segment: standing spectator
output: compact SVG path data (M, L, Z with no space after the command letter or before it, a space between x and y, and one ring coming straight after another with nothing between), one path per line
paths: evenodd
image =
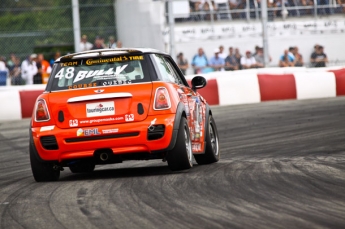
M90 50L93 46L92 43L88 42L88 40L87 35L83 34L85 35L82 35L80 45L80 51L86 51Z
M20 59L19 57L15 57L14 61L13 59L13 64L11 68L10 67L10 71L11 85L22 85L26 83L24 82L21 76L21 66Z
M214 71L222 71L224 70L225 62L223 58L219 56L220 52L220 51L218 48L214 50L214 56L210 58L209 62L210 66L211 67L212 67Z
M50 64L52 67L55 61L56 60L61 57L61 53L58 51L57 50L55 54L54 55L54 59L53 57L50 61Z
M319 8L318 7L317 12L320 16L320 14L330 14L330 8L326 7L327 8ZM326 5L325 6L329 5L329 0L317 0L317 4L318 6L322 6Z
M338 7L337 12L340 13L345 13L345 0L337 0Z
M238 48L235 48L235 52L234 56L236 60L238 65L238 69L242 69L241 62L242 54L241 56L240 52Z
M246 51L246 55L241 58L241 61L242 69L246 69L255 68L257 66L255 58L252 56L250 51Z
M316 44L314 45L314 49L311 55L311 56L316 54L317 50L319 46L320 45Z
M314 68L315 67L326 67L326 63L328 63L328 59L326 54L324 52L323 46L318 46L317 51L311 55L310 63L311 62Z
M224 46L220 45L222 46L219 46L219 55L218 53L219 57L220 57L224 59L225 61L225 59L227 56L227 55L224 51Z
M177 59L177 64L180 69L185 76L186 74L186 70L188 69L189 65L187 60L183 57L183 53L182 52L178 54Z
M123 45L121 41L119 39L116 44L117 48L123 48Z
M0 71L8 71L8 69L7 68L3 57L0 57Z
M293 50L293 54L295 58L294 65L296 67L300 67L304 65L304 63L302 55L298 52L299 50L297 46L295 46Z
M10 58L7 62L7 65L8 69L12 68L14 65L16 57L14 53L12 53L10 54Z
M191 64L194 70L194 74L198 74L202 72L202 70L208 66L208 61L206 56L202 48L200 48L199 47L198 52L193 58Z
M104 41L103 37L99 36L97 36L95 40L95 42L92 48L91 48L92 50L99 49L104 49L105 47Z
M253 54L253 56L256 56L260 47L257 45L256 45L254 49L255 50Z
M50 74L51 72L51 68L50 64L46 59L45 61L44 56L42 53L38 54L37 61L37 62L41 64L42 68L42 74L45 75Z
M37 72L33 77L33 84L41 84L43 83L42 74L42 66L40 62L36 62Z
M279 67L293 67L294 65L294 60L290 54L289 56L289 52L288 50L284 50L284 54L280 57L279 63Z
M256 50L257 53L254 56L256 63L257 66L255 67L261 68L265 67L265 63L264 59L263 48L258 47Z
M293 62L295 62L295 60L294 51L295 47L289 47L288 55L292 58Z
M36 75L38 71L35 60L36 60L37 56L37 54L31 54L28 58L23 61L21 65L21 75L24 80L25 80L27 85L32 85L33 83L33 79L34 75Z
M38 53L38 59L37 63L38 71L41 77L42 81L41 83L47 83L48 79L52 69L51 68L50 64L46 59L45 61L44 56L41 52L39 55ZM38 82L38 80L35 81Z
M112 49L117 48L117 45L115 41L115 37L113 36L109 36L108 41L109 39L108 47Z
M239 69L239 65L234 55L233 51L233 47L229 47L229 55L226 57L225 62L225 70L230 71L234 70L238 70Z

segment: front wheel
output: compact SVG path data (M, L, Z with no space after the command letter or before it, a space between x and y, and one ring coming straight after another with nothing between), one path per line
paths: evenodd
M202 154L194 155L195 159L198 164L208 164L213 163L218 161L220 157L219 148L219 144L217 128L214 120L212 116L213 115L210 115L208 121L208 126L206 136L206 145L205 154Z
M59 179L60 175L60 170L58 167L54 168L54 164L51 162L42 162L38 160L37 156L37 152L33 143L30 143L30 160L32 171L34 178L37 182L52 181L56 181Z
M183 118L182 116L179 128L176 142L175 146L167 155L167 160L169 168L174 171L189 169L193 166L193 156L192 151L190 134L188 125L187 120L184 116Z

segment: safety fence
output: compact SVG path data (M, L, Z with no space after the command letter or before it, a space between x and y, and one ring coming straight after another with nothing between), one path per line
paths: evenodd
M10 61L11 54L14 54L22 60L32 53L43 53L47 61L54 58L55 52L60 52L62 55L70 52L74 52L74 32L73 27L72 4L72 0L56 0L52 1L40 0L22 0L18 1L10 0L0 0L0 57L6 58L5 62ZM114 6L114 0L84 0L79 2L80 27L81 33L88 36L89 42L93 43L96 36L103 36L106 42L109 35L116 36L116 32Z

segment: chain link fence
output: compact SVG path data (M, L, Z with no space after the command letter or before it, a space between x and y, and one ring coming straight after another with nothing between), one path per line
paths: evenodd
M43 53L47 60L53 59L56 52L60 52L63 55L70 52L74 52L74 43L72 5L71 0L56 0L52 1L40 0L0 0L0 56L8 62L12 53L22 60L32 53ZM99 35L104 37L106 42L109 35L116 36L116 30L114 10L114 0L79 0L79 6L81 33L88 36L89 42L93 43L96 36Z

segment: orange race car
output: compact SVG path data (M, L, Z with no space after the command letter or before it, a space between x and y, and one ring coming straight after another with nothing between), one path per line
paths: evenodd
M210 109L206 101L196 90L206 86L206 79L201 76L197 76L192 79L190 88L186 80L174 61L169 55L152 49L104 49L82 52L64 56L56 61L44 93L37 98L32 117L30 132L30 158L33 175L36 181L51 181L58 180L63 167L69 167L72 173L93 172L95 165L115 163L120 163L125 160L138 160L161 159L168 162L168 166L173 170L190 169L193 165L193 155L198 164L216 163L219 159L219 148L217 128Z

